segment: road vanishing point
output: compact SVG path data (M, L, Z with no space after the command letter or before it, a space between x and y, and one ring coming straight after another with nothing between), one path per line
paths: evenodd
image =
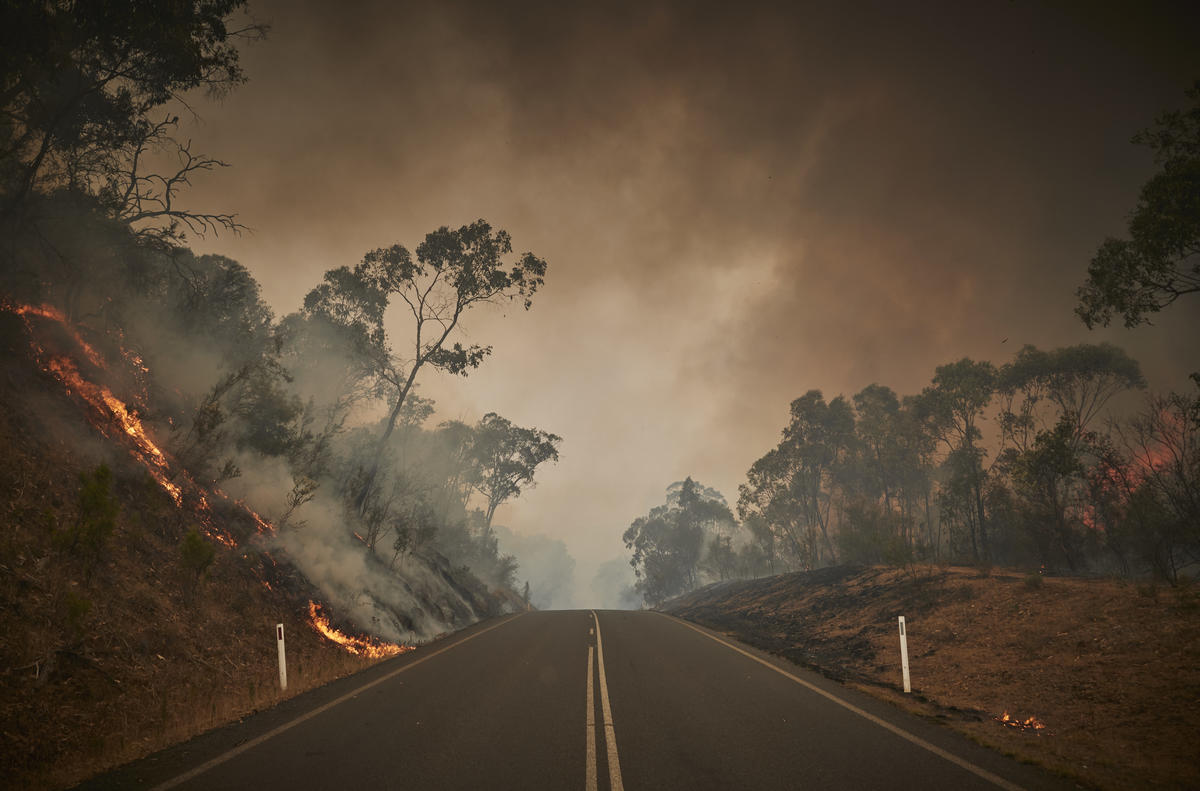
M92 780L79 789L217 790L222 789L397 789L564 789L594 791L697 789L1053 789L1074 787L1065 781L974 744L951 731L711 631L661 613L641 611L552 611L523 613L487 621Z

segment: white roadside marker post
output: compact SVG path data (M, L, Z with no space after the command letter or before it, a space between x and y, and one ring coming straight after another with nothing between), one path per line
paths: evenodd
M899 616L899 628L901 653L904 693L911 693L910 677L905 622L905 616Z
M279 673L280 685L282 690L286 690L287 686L287 681L285 651L283 623L279 623L276 628L278 653Z

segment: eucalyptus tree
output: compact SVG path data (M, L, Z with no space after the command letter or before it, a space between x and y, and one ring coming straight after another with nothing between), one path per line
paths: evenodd
M224 164L191 152L191 144L172 140L179 119L166 108L198 88L220 95L246 81L236 45L242 40L262 38L267 27L243 17L247 0L185 0L181 2L79 3L45 2L7 2L0 6L0 26L6 33L2 56L2 112L0 116L0 217L8 218L28 211L32 197L62 190L91 198L109 216L131 222L168 223L158 226L168 237L177 237L181 225L194 231L238 227L232 215L198 214L180 210L174 197L194 172ZM151 175L142 171L151 153L166 146L179 153L179 170L169 175Z
M754 463L747 474L747 483L739 487L739 514L743 520L758 516L782 537L785 548L804 566L811 568L834 560L835 552L830 534L832 509L838 477L854 442L854 412L847 400L840 395L827 403L820 390L811 390L791 403L789 420L779 445Z
M992 363L964 359L937 367L932 384L921 392L919 407L931 432L948 450L947 462L952 484L942 494L962 500L953 510L963 515L968 530L974 559L989 559L984 493L986 474L982 463L986 452L980 444L982 437L979 425L995 391L997 372Z
M497 507L520 494L523 488L533 485L536 468L545 462L558 460L558 446L563 438L535 428L524 428L495 413L487 413L474 428L469 453L473 466L473 474L470 480L471 487L485 499L484 531L490 530Z
M1193 104L1187 109L1162 113L1152 127L1137 134L1131 142L1150 147L1160 168L1142 187L1129 220L1127 239L1107 238L1089 264L1087 281L1077 290L1080 303L1075 312L1089 327L1106 326L1118 314L1128 328L1149 322L1149 317L1185 295L1200 292L1200 80L1187 93Z
M890 513L893 507L892 498L898 485L901 448L901 441L899 436L900 402L895 393L890 388L872 383L853 396L856 415L856 435L860 438L865 471L868 477L867 490L874 498L882 497L885 511Z
M1025 524L1043 563L1052 564L1060 556L1073 570L1080 565L1085 528L1083 520L1089 488L1088 471L1095 461L1096 434L1089 429L1112 398L1126 390L1146 387L1138 363L1112 344L1081 344L1045 352L1029 345L1022 348L1013 361L1001 367L997 382L1002 405L999 418L1002 435L1001 467L1010 473L1016 492L1025 503L1028 514Z
M545 261L527 252L509 265L504 258L513 251L509 234L480 220L453 230L444 226L428 234L413 255L401 244L369 251L355 268L341 267L326 272L322 283L306 295L302 313L344 330L350 352L360 359L376 395L388 403L388 415L354 500L360 513L365 508L374 488L381 458L421 370L427 368L464 376L478 367L491 352L491 346L465 345L452 339L461 332L462 317L481 304L517 300L528 310L548 268ZM409 337L396 343L385 326L385 316L393 306L408 319Z
M688 477L680 485L672 484L667 493L667 502L634 521L623 535L623 541L632 554L630 562L638 579L636 588L648 602L655 604L696 587L701 578L702 563L707 557L716 576L722 579L732 573L734 561L730 532L725 527L734 524L733 516L720 492L697 483Z
M1005 441L1023 450L1042 431L1050 430L1062 420L1070 425L1072 443L1077 446L1080 439L1114 396L1129 389L1144 389L1146 384L1138 363L1120 348L1108 343L1082 344L1043 351L1031 345L1024 346L1012 361L999 368L996 385L1001 402L1000 422Z

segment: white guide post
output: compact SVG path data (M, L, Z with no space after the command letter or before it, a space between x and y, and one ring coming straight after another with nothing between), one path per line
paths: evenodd
M287 681L285 651L283 623L279 623L276 628L279 669L279 676L281 689L286 690L287 686Z
M902 666L904 693L910 693L911 689L906 635L905 616L899 616L899 628Z

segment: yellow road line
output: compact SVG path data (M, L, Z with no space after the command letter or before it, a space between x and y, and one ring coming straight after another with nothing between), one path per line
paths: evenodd
M623 791L623 784L621 776L619 759L616 742L615 731L607 687L600 626L596 613L592 610L592 615L595 620L597 661L599 672L599 679L602 713L603 714L610 786L611 791Z

